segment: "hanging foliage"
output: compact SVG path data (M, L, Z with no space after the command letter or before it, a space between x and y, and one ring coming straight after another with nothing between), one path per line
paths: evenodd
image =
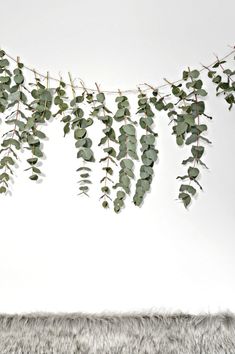
M216 86L216 96L223 95L225 100L229 105L229 110L231 110L233 106L234 103L235 105L235 82L233 78L235 74L235 70L233 70L223 67L227 60L219 60L217 57L217 60L215 64L211 66L211 68L204 66L208 71L208 76Z
M202 187L199 182L200 171L199 166L207 167L201 159L206 148L201 144L205 142L210 144L210 141L202 134L207 131L207 125L201 121L204 118L211 118L205 112L205 103L203 99L207 94L203 87L203 83L200 77L200 72L197 70L189 70L183 72L183 79L185 83L185 88L182 88L182 84L176 85L172 84L172 94L179 99L178 100L175 105L176 111L172 112L174 125L172 134L176 136L176 141L179 146L186 145L192 146L191 149L191 155L181 163L184 165L190 165L187 168L187 174L182 176L176 177L183 182L180 187L179 199L181 199L186 208L191 203L191 197L195 195L196 193L195 185L202 189Z
M1 146L0 155L1 155L0 168L2 171L0 175L0 193L4 193L8 191L9 187L10 178L14 173L14 169L17 165L18 153L22 145L22 141L21 134L24 129L26 116L23 112L22 108L27 105L27 98L24 92L25 91L24 82L24 77L22 71L23 65L17 57L17 66L12 73L4 68L4 77L8 77L8 80L3 87L5 91L4 94L5 99L7 99L7 103L4 107L5 117L5 123L11 127L3 135ZM9 63L7 59L3 59L4 65L9 66ZM13 75L13 80L10 79Z
M91 168L86 166L86 162L93 162L95 161L93 152L91 148L92 146L92 140L88 136L88 127L93 124L93 118L84 118L84 111L79 105L83 103L85 98L85 91L80 95L76 95L76 93L71 75L69 72L69 74L71 87L72 89L73 98L70 103L71 117L73 118L67 123L70 123L69 130L72 130L74 132L75 146L77 149L77 158L82 160L82 165L77 170L80 174L80 180L77 182L80 184L79 188L80 192L79 195L83 194L88 196L89 188L89 184L91 184L90 175Z
M191 204L192 198L202 189L201 180L203 169L207 169L204 159L205 149L209 143L207 120L213 118L207 114L205 100L208 94L203 81L202 72L206 71L208 76L216 86L216 96L223 96L230 111L235 103L235 71L227 60L235 51L234 50L220 60L217 56L215 62L198 70L189 68L183 72L182 79L172 83L166 80L166 84L155 88L147 84L145 89L109 91L116 94L115 101L116 107L113 114L108 107L106 93L97 84L95 89L86 88L83 82L77 87L69 72L69 84L60 77L59 81L50 77L49 73L45 76L24 66L20 59L15 60L0 49L0 105L2 136L0 154L0 193L4 194L10 192L10 182L14 179L15 170L19 163L19 155L26 151L28 155L25 162L30 180L37 181L42 174L40 168L43 156L43 141L46 137L45 128L54 119L59 118L65 136L69 134L73 136L79 164L77 170L79 174L79 195L89 196L90 192L92 165L95 161L95 150L90 127L95 123L102 134L98 144L102 152L100 163L102 174L100 182L100 199L104 208L109 208L112 201L114 212L119 213L125 206L127 198L131 196L134 205L141 206L153 181L155 163L158 159L157 138L156 128L158 127L157 120L160 115L167 115L177 145L190 152L181 163L185 168L185 173L177 177L180 183L178 198L186 208ZM130 91L137 95L137 113L133 114L128 95ZM33 74L33 81L28 83L25 76L25 69L29 69ZM161 93L160 89L170 87L170 91ZM56 86L51 88L51 80L56 80ZM14 64L13 69L9 57Z
M135 193L133 199L134 204L138 206L142 204L145 194L149 191L153 178L153 168L154 164L158 157L158 151L155 147L155 139L158 135L152 130L152 126L154 122L153 118L154 114L151 108L149 99L146 94L141 92L138 96L138 110L137 112L140 116L139 125L144 131L140 139L142 153L141 158L142 164L140 168L140 176L136 184Z
M31 84L33 88L31 92L32 100L28 106L31 114L28 118L23 131L21 135L21 141L27 144L26 145L25 148L30 151L31 155L27 160L29 167L25 170L31 172L29 179L36 181L40 177L41 171L38 166L42 162L40 161L44 155L42 149L42 139L45 139L46 137L45 133L40 130L40 125L44 125L46 121L50 119L52 115L51 111L52 101L52 94L49 88L49 79L47 74L46 82L46 86L43 85L40 80L35 73L35 83Z
M129 195L131 191L131 179L134 179L134 164L133 160L138 160L137 149L137 144L136 131L135 124L137 123L131 120L130 106L129 101L127 96L123 96L120 91L120 94L115 100L117 104L117 110L114 116L114 118L117 122L121 122L121 127L119 128L120 134L118 138L119 146L119 152L117 158L120 162L119 164L120 168L119 173L119 181L115 184L113 188L118 189L116 195L114 202L114 211L118 213L124 206L125 200L127 194Z
M102 200L102 204L103 208L109 208L109 201L112 201L111 194L111 187L113 183L112 177L113 173L113 165L117 165L115 160L117 155L115 148L111 144L111 142L117 143L116 136L115 132L113 128L113 120L112 113L107 107L105 103L105 93L101 92L97 84L96 84L98 92L96 96L97 105L95 109L94 115L104 124L103 135L98 145L98 146L102 146L103 151L104 155L99 162L103 164L102 171L104 171L104 175L100 181L101 185L101 195L100 200Z

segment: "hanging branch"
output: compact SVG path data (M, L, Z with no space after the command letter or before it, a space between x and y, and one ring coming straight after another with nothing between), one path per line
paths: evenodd
M58 115L62 115L62 119L61 120L64 124L63 130L64 134L64 138L70 131L70 127L72 118L70 114L66 114L66 112L69 108L69 104L67 103L68 99L68 98L66 94L66 85L62 79L61 77L59 85L56 89L56 95L54 100L54 104L59 107L58 111L52 116L57 117Z
M96 82L97 91L98 89L98 94L96 95L96 99L99 104L97 107L97 115L98 119L104 123L105 127L103 130L104 135L99 142L98 146L104 145L103 151L106 155L100 159L100 163L105 162L106 166L101 169L106 172L104 176L100 181L101 185L101 190L102 194L100 198L103 200L101 205L105 208L109 208L109 204L108 199L111 200L113 199L110 197L111 191L110 186L109 188L108 183L113 183L112 179L108 176L113 176L113 169L110 165L111 163L117 165L115 160L117 155L114 147L110 146L110 141L117 143L116 136L115 132L112 126L113 122L113 118L110 116L111 112L106 106L105 101L105 97L104 93L100 91L98 84Z
M6 109L8 104L8 100L10 91L11 82L12 74L8 68L10 64L8 60L8 59L5 58L5 52L2 50L0 50L0 98L0 113L3 113Z
M89 189L88 185L91 184L90 177L90 173L91 169L88 167L86 167L86 162L93 162L95 161L93 152L91 148L92 146L92 140L88 137L87 128L93 124L93 119L90 118L86 119L84 117L84 112L82 108L80 108L79 104L84 102L85 90L82 95L76 96L76 92L74 87L72 78L69 72L69 77L72 90L73 98L70 103L70 105L72 112L71 114L73 119L66 122L71 126L68 128L68 132L71 128L74 132L74 137L76 141L75 146L78 150L77 155L78 160L81 158L83 163L82 166L77 169L78 172L81 172L80 177L81 179L77 182L80 184L79 188L80 192L79 195L84 195L88 196Z
M138 160L137 149L136 129L135 126L136 122L132 122L130 118L130 107L128 98L121 93L121 90L115 100L117 103L118 108L116 114L115 112L114 119L118 122L124 122L119 130L120 134L118 138L119 144L119 153L117 158L120 162L119 182L115 184L113 188L119 188L116 194L116 197L114 201L114 211L118 213L124 206L124 199L126 198L126 194L130 194L130 189L131 179L134 179L134 164L133 160Z
M142 203L145 195L150 189L153 177L153 167L158 157L158 150L155 149L155 137L158 135L151 128L154 122L153 120L154 114L151 108L149 98L139 89L138 102L138 107L137 114L140 114L141 116L139 123L141 127L145 132L141 137L140 141L141 145L141 149L142 155L141 154L142 165L140 168L140 177L136 183L136 187L135 194L133 198L134 204L139 207Z
M65 112L68 110L69 106L67 102L68 98L66 94L66 85L62 78L60 77L59 85L55 90L55 94L56 92L54 99L54 103L58 110L57 111L54 115L53 113L53 117L57 117L58 115L62 116L62 119L61 120L64 124L64 136L69 133L70 129L70 123L72 118L70 114L66 115Z
M44 125L46 121L50 119L52 115L51 111L52 101L53 99L52 92L49 88L49 73L47 73L46 87L42 84L40 79L37 76L36 72L34 72L35 79L35 83L31 84L33 87L31 94L33 101L29 105L29 110L31 111L31 115L28 119L21 136L22 141L26 143L25 149L29 150L31 153L31 157L27 159L29 167L24 171L30 171L31 173L29 177L32 181L37 181L41 173L39 166L44 155L42 149L42 142L41 140L46 138L45 133L38 129L40 125Z
M146 83L143 85L145 85L152 89L152 95L150 98L150 102L155 108L158 112L163 110L166 111L168 116L171 120L169 124L171 124L174 119L171 118L176 114L176 113L174 105L172 102L167 102L167 99L172 96L168 94L162 96L159 92L159 90L150 85Z
M200 173L198 165L207 166L202 162L201 158L204 153L204 148L201 144L202 140L204 142L211 143L203 134L207 129L207 125L200 122L200 117L212 118L205 114L205 104L200 97L204 97L208 94L203 88L203 83L199 76L200 74L198 70L189 70L183 72L183 78L185 82L186 90L182 89L181 84L176 86L172 84L172 94L178 98L176 106L179 110L174 115L173 135L176 135L176 140L178 145L192 145L191 156L182 162L183 165L191 164L187 171L187 175L177 177L178 179L190 182L187 184L181 184L180 189L179 198L183 203L186 208L191 202L191 197L196 194L196 189L190 184L193 183L201 189L202 188L199 182L199 175Z
M13 109L9 115L5 117L5 123L8 124L13 125L13 129L11 129L3 135L3 140L1 146L0 154L4 154L4 156L0 162L0 167L3 171L0 175L0 193L6 193L9 187L10 174L13 177L13 167L16 167L16 160L18 159L17 150L19 151L21 147L21 132L24 128L24 123L21 118L26 118L22 110L21 111L21 106L27 106L27 100L26 96L23 91L24 76L22 70L23 66L18 56L17 61L17 68L15 68L13 72L14 76L13 78L14 84L13 86L7 86L7 90L11 93L7 96L8 103L5 107L5 110ZM12 74L7 70L9 78ZM9 79L6 83L10 84Z
M208 76L216 86L216 96L223 95L225 100L229 105L229 110L231 110L233 106L234 103L235 105L235 98L234 94L235 90L235 82L233 78L235 74L235 70L234 69L232 70L228 68L224 69L224 65L226 62L226 60L221 60L216 56L217 60L215 64L211 68L203 65L204 68L208 70Z

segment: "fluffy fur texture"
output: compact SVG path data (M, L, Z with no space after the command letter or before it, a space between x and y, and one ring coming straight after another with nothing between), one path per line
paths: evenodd
M46 314L32 314L30 315L0 315L0 354L7 354L132 354L235 354L235 316L229 314L207 315L199 315L195 316L182 314L165 315L155 314L94 315L76 314L66 314L62 315Z

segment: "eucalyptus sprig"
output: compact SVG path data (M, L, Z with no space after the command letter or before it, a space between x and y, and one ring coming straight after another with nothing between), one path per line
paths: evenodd
M65 114L69 107L68 102L67 104L68 97L66 93L66 85L62 78L60 78L59 86L55 89L54 105L57 107L57 112L53 114L53 117L57 117L58 115L62 116L62 119L61 120L64 124L64 136L69 133L70 129L71 115L67 114L68 115Z
M49 73L47 73L46 86L42 84L40 79L34 71L35 82L30 85L34 88L31 91L31 96L33 100L29 103L29 110L31 114L28 118L21 136L23 142L26 143L25 149L31 151L31 156L27 160L29 167L24 170L26 171L30 171L29 179L36 182L41 174L41 171L39 167L42 159L44 155L43 150L42 140L46 138L46 136L44 132L40 130L40 126L45 124L52 116L51 110L53 98L52 90L50 90L49 85Z
M188 70L183 72L183 79L185 82L185 89L182 88L182 84L177 85L172 85L172 94L179 99L175 106L179 108L174 114L174 121L173 132L172 134L176 136L177 145L192 145L191 151L191 155L181 163L184 165L190 164L187 170L187 175L176 177L182 181L187 181L188 183L181 184L179 192L179 198L183 203L186 208L191 202L192 196L196 195L196 190L195 186L198 187L202 190L202 186L199 182L200 174L199 165L207 167L201 159L204 153L205 149L202 143L212 143L202 134L207 131L207 125L201 122L201 118L211 119L212 118L205 113L205 103L203 99L207 94L203 87L203 83L200 77L200 72L197 70L190 70L188 67Z
M146 85L152 89L152 95L150 98L150 102L155 108L158 112L161 111L166 111L168 116L171 120L169 124L171 124L174 119L172 118L176 113L174 104L170 101L169 103L169 94L165 95L161 95L159 91L159 89L157 89L147 84L144 85Z
M25 124L23 119L26 119L25 115L22 109L27 105L27 98L24 92L24 88L23 84L25 79L23 73L22 69L24 65L20 61L19 56L17 59L17 66L12 73L14 74L13 79L14 85L6 87L9 94L7 94L7 106L5 106L5 111L11 111L5 118L5 123L13 126L14 127L3 134L3 140L1 146L0 155L4 155L3 156L0 161L0 169L3 171L0 175L0 193L6 193L9 188L9 182L14 173L13 168L16 167L16 161L18 158L18 152L21 148L22 143L21 138L21 133L24 128ZM10 85L11 80L7 82Z
M150 100L145 93L140 91L138 98L138 107L137 114L141 115L139 122L140 126L145 132L141 137L140 141L141 145L141 150L142 154L141 156L142 164L140 168L140 176L136 184L135 194L133 198L134 205L140 206L142 203L145 195L150 189L151 184L153 179L153 167L158 157L158 151L155 147L155 139L158 135L152 129L154 113L153 112L150 104Z
M98 92L96 96L96 100L98 104L96 107L96 114L98 118L105 126L103 130L103 136L100 141L98 145L103 147L103 151L105 155L104 157L100 159L100 163L105 163L105 165L102 169L105 173L105 174L100 181L101 185L101 190L102 194L100 198L102 200L102 204L103 208L109 208L109 200L112 201L111 194L111 190L110 185L114 181L110 178L113 174L113 169L111 166L111 164L117 165L116 161L117 154L115 148L111 146L111 142L117 143L116 136L115 132L113 128L113 118L111 115L112 112L108 109L105 103L105 93L101 92L98 85L96 84Z
M72 90L73 98L70 103L72 120L67 122L74 133L75 143L75 147L78 149L77 156L78 159L82 158L82 166L77 169L78 172L81 172L80 177L81 179L77 182L80 184L79 188L80 192L79 195L83 194L84 195L88 196L89 188L89 184L91 184L90 175L91 168L86 166L86 162L95 162L94 155L92 148L92 140L88 136L87 128L93 124L93 120L91 117L85 118L83 109L78 105L84 102L86 92L85 91L80 95L76 95L76 92L71 75L69 72L70 83Z
M8 60L5 56L5 52L2 50L0 50L0 113L3 113L6 109L8 105L8 100L10 91L12 76L11 70L10 72L9 67L10 64Z
M120 134L118 138L119 144L119 152L117 158L120 162L119 181L112 188L118 188L114 202L114 211L119 212L124 206L124 201L126 197L126 194L130 194L131 179L134 179L134 164L133 160L138 160L137 149L137 144L135 122L131 121L130 106L127 96L122 95L120 91L120 95L116 97L115 101L117 102L117 110L113 118L118 122L123 122L119 130Z
M68 108L69 107L66 101L67 101L68 98L66 94L66 86L65 82L64 82L61 77L59 84L59 85L55 90L54 104L58 107L58 109L56 113L52 115L55 117L58 115L62 115Z
M219 60L217 56L217 61L212 67L202 66L208 70L208 76L216 86L216 96L223 95L225 100L229 106L229 110L231 110L233 106L234 103L235 105L235 82L233 78L235 74L235 70L233 69L225 68L224 65L226 62L226 60Z

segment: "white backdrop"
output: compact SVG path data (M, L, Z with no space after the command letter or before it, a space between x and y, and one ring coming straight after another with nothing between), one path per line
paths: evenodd
M235 236L234 202L235 192L234 145L235 127L234 111L229 113L223 100L214 99L213 93L207 100L208 113L214 116L213 122L209 123L209 136L214 146L207 148L206 161L211 170L203 172L201 181L205 189L187 212L176 200L179 184L175 177L183 172L180 162L187 156L176 146L169 127L167 116L159 115L156 126L159 133L158 146L160 153L151 194L147 196L144 206L140 210L131 204L119 215L103 210L99 204L97 182L93 185L90 200L77 197L76 153L72 139L64 139L60 122L56 120L48 126L49 139L45 144L46 159L43 166L46 176L42 184L34 184L23 171L25 164L18 170L12 195L0 199L1 224L0 229L0 312L59 311L85 311L92 312L160 309L189 311L195 313L202 311L235 310L235 260L234 256ZM229 51L228 44L234 45L234 20L235 4L233 0L197 0L166 1L148 0L104 0L94 1L68 0L14 1L10 0L1 4L1 47L14 56L20 55L23 61L42 72L50 71L51 75L57 76L70 70L74 76L83 78L87 86L94 87L94 80L104 89L131 88L141 83L161 84L163 76L173 81L179 78L183 69L189 65L193 68L201 63L208 64L214 60L213 51L222 56ZM211 93L215 89L207 80ZM111 109L113 97L108 98Z

